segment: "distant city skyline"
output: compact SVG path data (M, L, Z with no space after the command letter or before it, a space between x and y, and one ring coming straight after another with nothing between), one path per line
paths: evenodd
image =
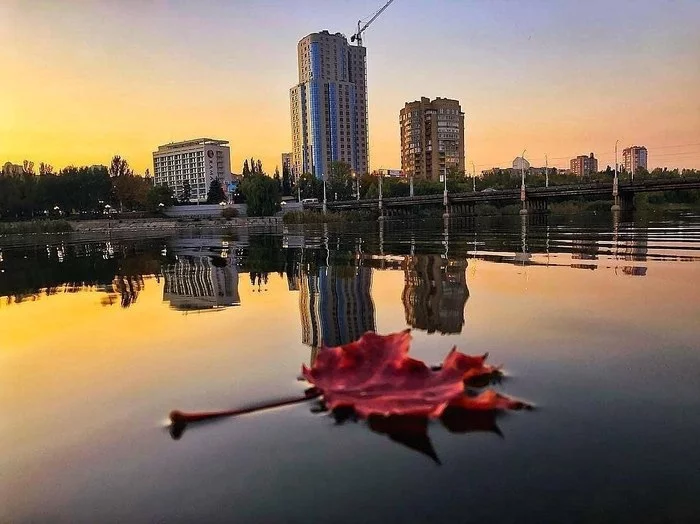
M587 2L445 1L430 3L430 17L425 17L425 4L417 0L396 0L364 35L367 57L370 170L400 166L400 137L396 116L404 103L424 94L457 99L469 117L467 163L474 161L477 171L507 164L525 148L531 165L543 165L546 154L552 167L565 167L582 151L594 151L601 170L614 163L614 141L619 140L619 150L641 143L649 149L649 167L700 167L700 35L693 21L700 19L700 3L693 1ZM150 167L154 145L210 135L230 142L232 171L240 172L244 158L259 157L270 174L280 163L280 152L293 149L289 121L289 87L297 81L296 43L307 34L324 30L352 35L358 19L367 17L381 6L381 0L335 1L306 0L292 10L281 0L260 4L224 0L177 6L163 2L137 3L97 0L89 4L9 1L0 6L0 65L13 75L0 88L0 161L19 164L26 159L55 166L107 164L114 154L123 155L140 174ZM573 70L594 71L583 81Z

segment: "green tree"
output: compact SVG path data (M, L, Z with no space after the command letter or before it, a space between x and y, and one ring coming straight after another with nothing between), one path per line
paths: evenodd
M217 204L221 202L226 200L226 197L220 181L217 179L212 179L209 189L207 197L207 204Z
M173 193L171 189L164 185L157 185L149 188L147 195L147 204L148 210L153 212L161 210L161 202L166 207L171 206L173 198Z
M245 198L247 205L247 214L250 216L270 216L279 210L280 199L279 190L279 186L275 180L267 176L259 174L255 174L243 180L241 184L241 191Z
M243 166L242 172L242 176L246 177L250 175L251 173L251 171L247 159L245 159Z
M256 166L256 170L257 174L264 174L262 163L260 159L258 159L257 162Z
M288 167L285 163L282 172L282 196L290 196L292 192L292 187L291 178Z
M191 186L188 180L183 181L183 189L180 198L181 203L189 203L191 198Z
M345 200L350 198L353 191L353 181L352 177L351 166L345 162L335 161L330 164L330 173L327 180L327 192L331 193L328 198L332 199Z
M282 193L282 182L278 166L277 166L275 170L274 177L275 182L278 184L278 188L281 195Z

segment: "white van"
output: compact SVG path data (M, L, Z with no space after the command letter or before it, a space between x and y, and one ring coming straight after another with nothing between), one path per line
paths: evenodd
M302 200L302 204L318 204L319 202L318 198L306 198Z

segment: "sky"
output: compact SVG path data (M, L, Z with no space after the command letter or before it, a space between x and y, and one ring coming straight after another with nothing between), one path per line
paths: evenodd
M566 167L573 156L594 152L601 167L614 163L614 143L619 139L619 151L632 144L649 148L649 167L700 167L700 0L395 0L364 34L368 65L370 168L400 168L399 112L405 103L424 96L458 98L465 113L467 168L473 163L477 172L494 166L506 167L524 150L532 164ZM244 157L260 158L269 173L281 163L280 153L291 150L289 90L297 81L296 43L307 34L325 29L351 35L359 19L366 19L381 6L384 0L0 0L0 162L44 161L59 169L67 165L108 164L113 155L122 154L139 173L152 168L152 152L161 144L203 136L230 140L233 172L240 172Z

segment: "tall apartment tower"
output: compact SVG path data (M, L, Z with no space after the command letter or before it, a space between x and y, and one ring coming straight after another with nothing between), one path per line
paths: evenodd
M318 178L328 174L331 162L338 161L348 163L357 174L366 174L369 170L366 63L366 48L349 45L345 36L339 33L331 34L327 31L309 34L298 42L298 61L299 83L290 89L290 99L292 138L292 163L295 173L312 173Z
M400 112L401 146L401 167L406 176L433 180L437 180L445 172L453 168L464 171L465 165L464 116L458 101L439 97L432 101L423 96L420 101L408 102Z
M628 173L634 174L636 170L640 167L646 170L647 168L647 148L643 146L631 146L623 150L623 162L625 169Z

